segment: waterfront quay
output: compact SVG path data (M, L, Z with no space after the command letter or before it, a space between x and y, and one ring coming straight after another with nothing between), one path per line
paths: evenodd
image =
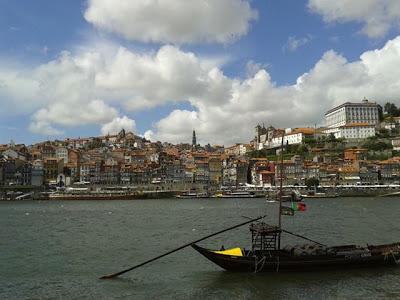
M184 194L191 193L195 199L197 194L205 195L211 198L218 198L218 195L235 192L246 192L257 197L263 197L271 199L278 199L278 194L279 188L275 186L263 187L252 186L230 187L209 187L202 185L185 185L185 186L169 184L170 185L130 186L95 186L58 188L47 190L42 188L22 186L8 187L0 187L0 200L124 200L147 199L165 199L178 197ZM304 197L315 198L356 197L393 197L400 196L400 185L370 185L322 186L315 187L311 189L306 186L283 186L284 193L288 194L295 190L301 193Z

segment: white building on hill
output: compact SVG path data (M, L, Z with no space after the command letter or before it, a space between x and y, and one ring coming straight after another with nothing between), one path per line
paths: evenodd
M375 136L375 127L376 126L365 123L352 123L339 127L337 132L335 133L335 137L337 138L354 139L363 139L367 138L371 136Z
M289 144L287 145L292 145L301 144L306 137L313 137L315 134L315 129L313 128L288 128L286 129L285 130L285 134L283 137L283 141L284 145ZM277 148L281 146L282 140L282 135L277 135L272 138L271 142L267 145L269 149L270 148Z
M378 105L373 102L369 102L366 98L360 103L353 103L347 102L328 111L325 115L326 130L324 131L327 135L333 133L336 138L357 139L363 139L375 135L375 128L379 123Z

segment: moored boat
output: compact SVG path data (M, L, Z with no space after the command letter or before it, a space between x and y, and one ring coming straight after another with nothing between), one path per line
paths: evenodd
M49 201L50 200L128 200L132 199L137 198L137 194L123 194L103 193L94 193L72 194L67 194L69 193L61 194L53 193L48 196Z
M314 192L309 192L306 194L304 194L300 195L304 198L334 198L338 197L338 194L334 193L316 192L312 191Z
M255 198L262 197L262 195L258 195L253 192L245 191L233 191L229 192L219 193L214 196L217 198Z
M283 191L282 193L279 191L278 191L274 193L267 193L266 198L271 201L274 200L274 201L291 202L297 202L302 201L303 197L299 191L297 190L293 190L291 191Z
M210 197L208 193L206 192L199 193L193 192L188 192L186 193L182 193L178 195L174 196L177 198L189 199L200 198L208 198Z
M218 250L212 250L204 248L196 244L192 244L193 248L205 257L222 268L229 271L253 272L308 271L314 270L343 269L358 267L393 266L400 263L400 243L388 244L374 246L370 245L364 246L350 245L334 246L330 247L320 244L309 244L292 246L280 247L280 236L281 232L278 227L273 227L263 223L253 224L253 241L251 249L238 248Z

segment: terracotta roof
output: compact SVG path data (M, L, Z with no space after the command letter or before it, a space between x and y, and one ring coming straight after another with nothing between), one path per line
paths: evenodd
M292 134L301 133L310 135L315 133L315 129L313 128L295 128L292 132ZM290 135L289 133L288 135Z

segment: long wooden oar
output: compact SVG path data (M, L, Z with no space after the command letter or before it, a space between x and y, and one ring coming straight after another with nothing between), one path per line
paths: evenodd
M173 253L183 249L194 244L204 240L222 233L242 226L252 222L256 221L265 217L267 215L264 215L239 224L220 231L214 233L206 236L197 240L191 242L181 246L175 249L158 256L139 264L132 267L113 274L107 275L100 277L100 279L109 279L114 278L125 273L133 270L154 261Z

